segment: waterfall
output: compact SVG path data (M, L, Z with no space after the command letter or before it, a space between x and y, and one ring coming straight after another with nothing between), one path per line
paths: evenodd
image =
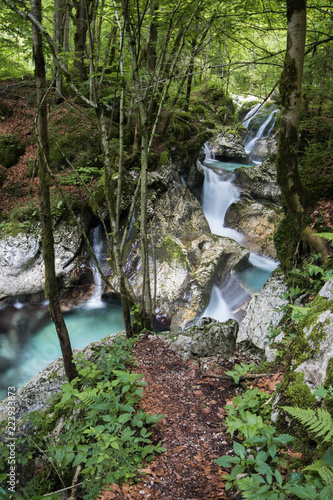
M213 285L210 300L208 305L201 317L210 317L216 319L221 322L224 322L233 317L232 316L230 309L225 299L223 298L221 290L219 289L217 285Z
M211 297L208 305L201 317L211 317L223 322L233 317L233 311L239 308L249 297L248 293L252 293L259 290L268 278L270 273L277 267L277 263L272 259L250 252L249 263L253 266L243 271L236 272L235 277L239 279L244 288L231 276L225 284L223 290L220 290L218 286L214 284L212 288ZM224 163L212 159L211 154L207 154L209 150L207 142L204 147L206 153L207 164L203 166L205 176L202 193L202 209L211 229L212 233L222 236L231 238L240 243L244 237L241 233L233 229L224 227L224 220L226 212L230 205L238 200L240 196L239 190L232 182L234 178L234 174L223 171ZM225 168L230 169L231 164L227 163ZM246 283L250 278L250 286ZM216 168L211 168L207 165L212 165ZM266 126L270 122L266 120Z
M94 283L94 290L93 294L90 298L84 305L85 308L94 309L106 307L102 299L102 279L100 274L95 264L94 258L90 257L90 265L93 273ZM99 265L102 259L103 251L103 245L102 230L101 225L95 227L92 231L92 248Z
M243 236L235 230L224 227L224 220L227 209L231 204L239 199L239 190L231 183L234 176L227 179L229 180L224 180L222 176L217 173L210 168L203 165L205 176L202 195L202 209L211 229L212 233L222 236L229 237L239 242L243 239Z
M257 113L262 105L262 103L259 103L253 107L246 115L242 123L242 125L246 127L247 128L249 128L249 125L251 121Z
M263 138L266 128L270 125L271 121L273 121L272 125L270 127L268 133L264 137L268 137L274 126L276 121L279 110L275 108L269 115L265 121L258 130L255 136L250 141L245 143L245 149L246 153L250 154L255 146L256 142Z

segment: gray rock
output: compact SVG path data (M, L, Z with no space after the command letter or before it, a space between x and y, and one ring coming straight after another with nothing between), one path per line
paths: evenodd
M297 367L295 371L304 373L304 382L309 386L312 391L315 390L318 385L324 385L327 374L327 369L330 359L333 359L333 313L331 310L327 310L318 316L317 320L313 324L308 327L304 328L306 338L308 338L314 329L320 329L322 334L319 343L319 347L309 340L310 344L313 349L313 353L310 358Z
M281 199L281 191L277 183L275 161L268 157L262 164L252 167L241 167L235 170L236 179L235 183L245 190L248 191L251 196L256 199L267 200L271 201L275 203L279 203Z
M183 333L168 341L170 347L178 353L185 361L193 357L209 357L219 355L226 357L231 357L235 350L238 327L237 321L231 319L226 322L222 323L210 318L204 318L191 328L185 329Z
M266 255L272 258L276 258L276 252L273 241L273 237L277 227L282 218L282 209L278 207L271 208L271 207L255 201L248 197L242 196L238 202L231 205L226 214L224 222L226 227L230 227L247 236L241 242L252 251L257 253Z
M333 300L333 279L332 279L328 281L327 281L323 287L319 292L319 296L320 296L328 300Z
M261 291L254 297L250 301L246 314L240 324L237 339L237 344L249 340L257 347L264 350L267 359L272 360L275 356L275 352L268 346L270 331L270 327L276 327L285 313L280 309L289 302L281 296L289 290L282 276L275 270Z
M269 156L277 151L277 139L274 135L274 137L264 138L257 140L254 147L251 152L250 156L253 162L261 162L265 160Z
M14 237L11 236L3 238L0 242L0 298L13 295L31 294L42 290L44 286L44 266L42 254L41 234L27 234L21 233ZM54 236L55 244L55 260L56 274L58 277L68 273L75 267L74 259L80 249L81 243L81 234L79 230L76 226L63 223L60 223L55 230Z
M245 151L243 141L237 132L226 129L227 130L219 131L217 134L208 144L209 148L214 155L217 160L222 161L241 162L248 163L249 159L248 155Z

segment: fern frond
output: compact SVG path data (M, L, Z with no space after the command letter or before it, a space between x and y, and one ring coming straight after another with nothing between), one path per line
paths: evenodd
M324 483L325 485L329 487L331 493L333 493L333 468L320 459L321 460L317 460L308 466L302 469L302 473L305 472L314 472L318 474Z
M331 493L333 494L333 471L332 467L326 465L325 467L321 468L320 468L318 472L325 485L329 487Z
M318 415L313 409L304 409L296 407L282 407L282 409L288 413L294 418L296 419L310 431L314 434L316 438L322 438L322 442L331 442L333 437L333 422L330 414L327 410L319 408L318 411Z

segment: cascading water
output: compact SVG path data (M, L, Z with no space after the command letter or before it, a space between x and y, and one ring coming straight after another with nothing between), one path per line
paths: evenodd
M257 131L255 136L247 142L245 140L245 150L247 154L251 153L256 143L265 136L268 137L273 129L276 122L277 116L280 110L276 109L271 112L267 118ZM248 127L250 123L253 117L249 119Z
M206 218L210 226L212 233L222 236L231 238L238 242L242 241L243 235L237 231L229 228L224 228L224 220L226 212L230 205L239 199L240 193L237 187L232 184L234 176L231 172L240 166L239 164L219 162L213 159L207 144L205 145L206 158L202 166L204 170L205 176L202 193L202 207ZM274 260L251 252L249 261L252 266L245 270L234 273L234 275L241 283L243 288L240 287L238 282L233 278L229 279L224 289L220 290L216 285L213 285L210 301L202 316L211 317L220 321L225 321L233 317L233 310L237 309L248 297L244 289L251 294L260 290L272 271L278 266Z
M91 268L93 272L94 284L94 290L93 294L89 300L84 304L84 307L90 309L96 309L105 307L105 304L102 300L102 279L100 274L96 266L93 258L91 256L90 261ZM100 225L97 225L92 231L92 249L94 253L99 264L100 264L103 254L103 246L102 229Z

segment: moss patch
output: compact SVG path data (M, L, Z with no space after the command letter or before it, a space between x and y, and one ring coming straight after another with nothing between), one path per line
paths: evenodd
M9 136L4 136L0 137L0 163L3 167L8 168L16 164L18 160L25 150L25 146L23 142L18 138L12 135L7 135Z

